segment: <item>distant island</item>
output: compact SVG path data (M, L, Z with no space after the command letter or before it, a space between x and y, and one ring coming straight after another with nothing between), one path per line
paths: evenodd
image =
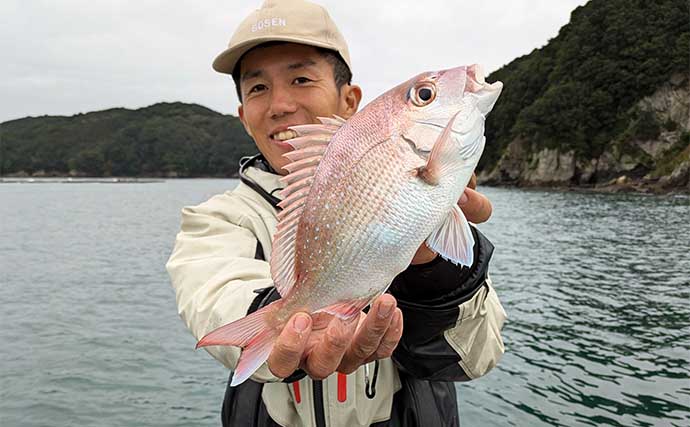
M21 177L48 177L61 176L84 177L232 177L237 175L239 158L246 155L254 154L258 151L237 117L219 113L198 105L181 103L161 103L135 110L118 108L67 117L51 116L18 119L0 124L0 176Z
M690 192L690 8L687 0L636 1L624 0L593 0L573 11L569 22L543 47L513 61L488 76L487 81L504 81L504 91L486 123L486 149L478 167L479 182L492 185L587 188L605 191L628 190L666 192L671 191ZM239 158L257 151L237 117L221 114L195 104L162 103L135 110L119 108L67 117L46 116L21 119L0 123L0 177L74 176L81 177L232 177L237 175Z

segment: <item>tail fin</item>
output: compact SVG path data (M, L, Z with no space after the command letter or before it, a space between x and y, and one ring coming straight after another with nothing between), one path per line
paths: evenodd
M267 359L272 349L278 333L274 328L269 327L265 320L266 313L277 310L277 301L243 318L218 328L201 338L197 344L196 348L214 345L230 345L242 347L242 351L232 379L231 386L239 385L252 375Z

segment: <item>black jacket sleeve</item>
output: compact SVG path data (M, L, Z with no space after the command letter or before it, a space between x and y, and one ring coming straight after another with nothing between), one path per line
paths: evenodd
M402 338L392 357L399 368L411 376L421 379L444 381L461 381L470 379L458 364L460 357L445 339L443 333L455 325L459 315L459 305L469 300L485 283L489 263L494 247L479 231L472 227L473 236L475 240L473 265L469 268L458 266L439 257L427 264L411 266L395 278L390 287L390 293L396 297L404 319L404 330Z

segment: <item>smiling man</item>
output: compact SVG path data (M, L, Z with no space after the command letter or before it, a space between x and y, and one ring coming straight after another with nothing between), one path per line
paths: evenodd
M468 269L446 262L422 243L407 270L395 278L388 293L378 298L357 322L345 322L329 316L298 313L286 324L265 364L245 384L227 388L222 413L224 426L379 426L457 426L458 418L454 381L466 381L483 375L493 368L504 351L500 333L505 315L486 273L493 246L474 228L474 264ZM234 190L183 210L182 225L167 267L176 293L179 313L197 340L217 327L241 318L279 298L272 281L269 267L272 239L277 225L279 178L286 173L284 154L292 149L285 141L295 136L289 126L319 122L316 117L351 117L359 108L361 89L351 83L352 75L347 45L326 11L318 5L298 0L267 1L240 24L227 47L212 64L217 71L233 75L241 105L238 112L245 129L254 140L260 154L241 162L241 184ZM491 203L478 192L468 189L459 204L470 222L484 222L491 213ZM235 368L240 352L236 347L206 347L211 355L230 369Z
M360 88L343 81L337 82L335 76L337 64L340 60L332 52L320 50L312 46L283 42L264 43L244 54L234 76L238 83L240 99L239 116L247 131L271 166L281 174L288 173L283 168L288 161L283 155L293 148L284 141L295 136L295 131L289 130L290 126L308 123L319 123L316 117L331 117L336 114L342 117L348 117L355 113L361 98Z

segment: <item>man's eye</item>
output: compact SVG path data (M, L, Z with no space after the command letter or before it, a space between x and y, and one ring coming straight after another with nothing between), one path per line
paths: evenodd
M250 94L259 92L265 90L266 86L262 84L258 84L250 88L250 89L248 93Z
M307 83L311 81L312 80L306 77L298 77L294 79L294 83L299 84L303 84Z

